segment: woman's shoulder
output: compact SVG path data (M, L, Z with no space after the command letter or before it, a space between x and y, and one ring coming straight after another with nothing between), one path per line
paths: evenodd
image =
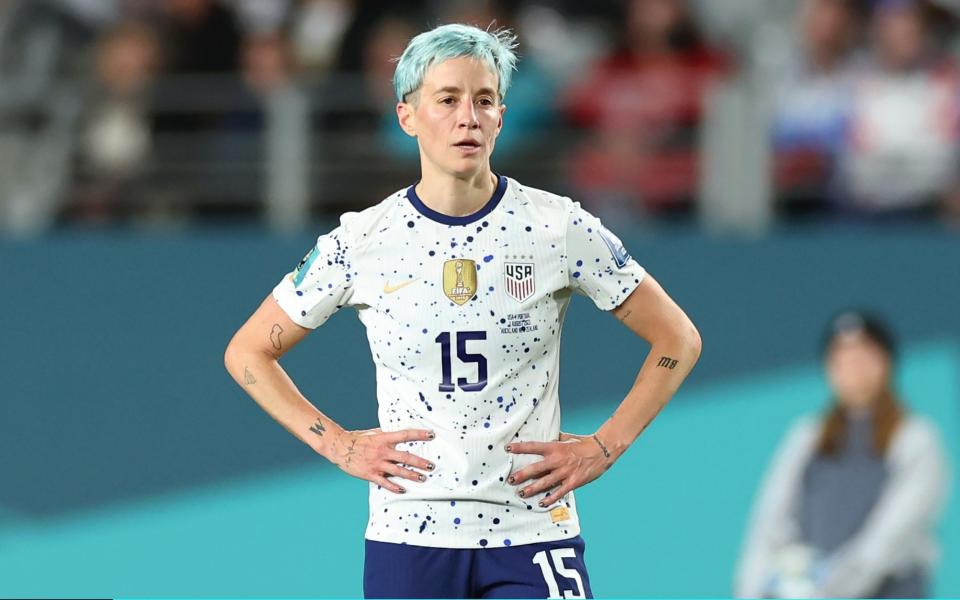
M919 414L911 413L906 415L895 436L891 450L891 455L913 455L919 452L939 451L941 446L940 429L931 417Z

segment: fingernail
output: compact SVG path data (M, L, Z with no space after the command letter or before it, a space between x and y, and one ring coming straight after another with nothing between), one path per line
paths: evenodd
M507 452L511 452L511 445L507 445L506 444L505 449Z
M419 481L424 482L426 478L425 475L421 474L418 477Z
M546 506L544 501L541 501L538 503L540 507L544 507Z
M430 439L434 439L436 436L436 434L432 431L428 433L428 438Z
M509 476L511 477L508 477L508 481L510 484L514 484L516 481L514 477L513 476Z
M428 470L433 470L435 467L434 463L430 462L427 466Z
M404 494L402 493L406 493L406 490L403 488L399 488L399 493Z
M521 498L524 497L525 497L525 492L524 490L520 490L518 493L518 494Z

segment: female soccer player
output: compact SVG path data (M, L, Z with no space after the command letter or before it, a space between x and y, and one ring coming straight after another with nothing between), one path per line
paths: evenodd
M275 420L346 473L370 482L364 585L366 597L591 597L573 490L598 478L619 458L675 392L700 355L700 338L691 321L600 222L570 199L534 189L491 170L490 160L506 107L503 103L515 64L515 38L507 31L490 32L454 23L415 36L399 59L394 76L399 126L420 144L420 182L359 213L342 214L339 226L319 238L294 271L286 275L229 343L224 360L231 375ZM631 390L610 419L590 435L561 434L558 391L559 341L564 316L573 291L585 295L652 345ZM280 357L343 306L354 306L366 327L376 370L380 428L348 432L307 401L280 366Z

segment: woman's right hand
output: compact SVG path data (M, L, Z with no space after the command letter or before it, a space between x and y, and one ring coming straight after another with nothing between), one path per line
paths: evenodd
M394 432L384 432L378 428L366 430L344 431L339 436L335 444L331 461L349 475L372 482L394 493L405 493L406 489L387 478L398 477L421 482L426 480L426 476L413 468L431 471L436 467L433 463L408 452L395 450L396 444L403 442L432 440L436 437L432 431L421 429L407 429Z

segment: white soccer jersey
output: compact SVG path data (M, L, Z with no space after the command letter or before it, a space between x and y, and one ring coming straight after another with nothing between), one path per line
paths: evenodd
M435 431L436 439L397 445L436 464L424 483L396 478L408 493L395 494L371 483L366 539L447 548L499 547L564 539L580 534L573 492L546 509L538 506L545 492L523 500L506 480L509 474L542 458L537 455L508 454L503 446L512 441L551 441L559 438L558 366L561 328L572 291L587 295L602 311L616 308L639 284L646 272L599 221L570 199L532 188L501 176L494 197L478 212L461 218L444 215L424 206L412 186L365 210L343 214L338 228L318 238L315 248L274 288L274 297L291 319L305 327L317 328L342 306L354 306L366 330L376 369L379 422L384 432L419 427Z

